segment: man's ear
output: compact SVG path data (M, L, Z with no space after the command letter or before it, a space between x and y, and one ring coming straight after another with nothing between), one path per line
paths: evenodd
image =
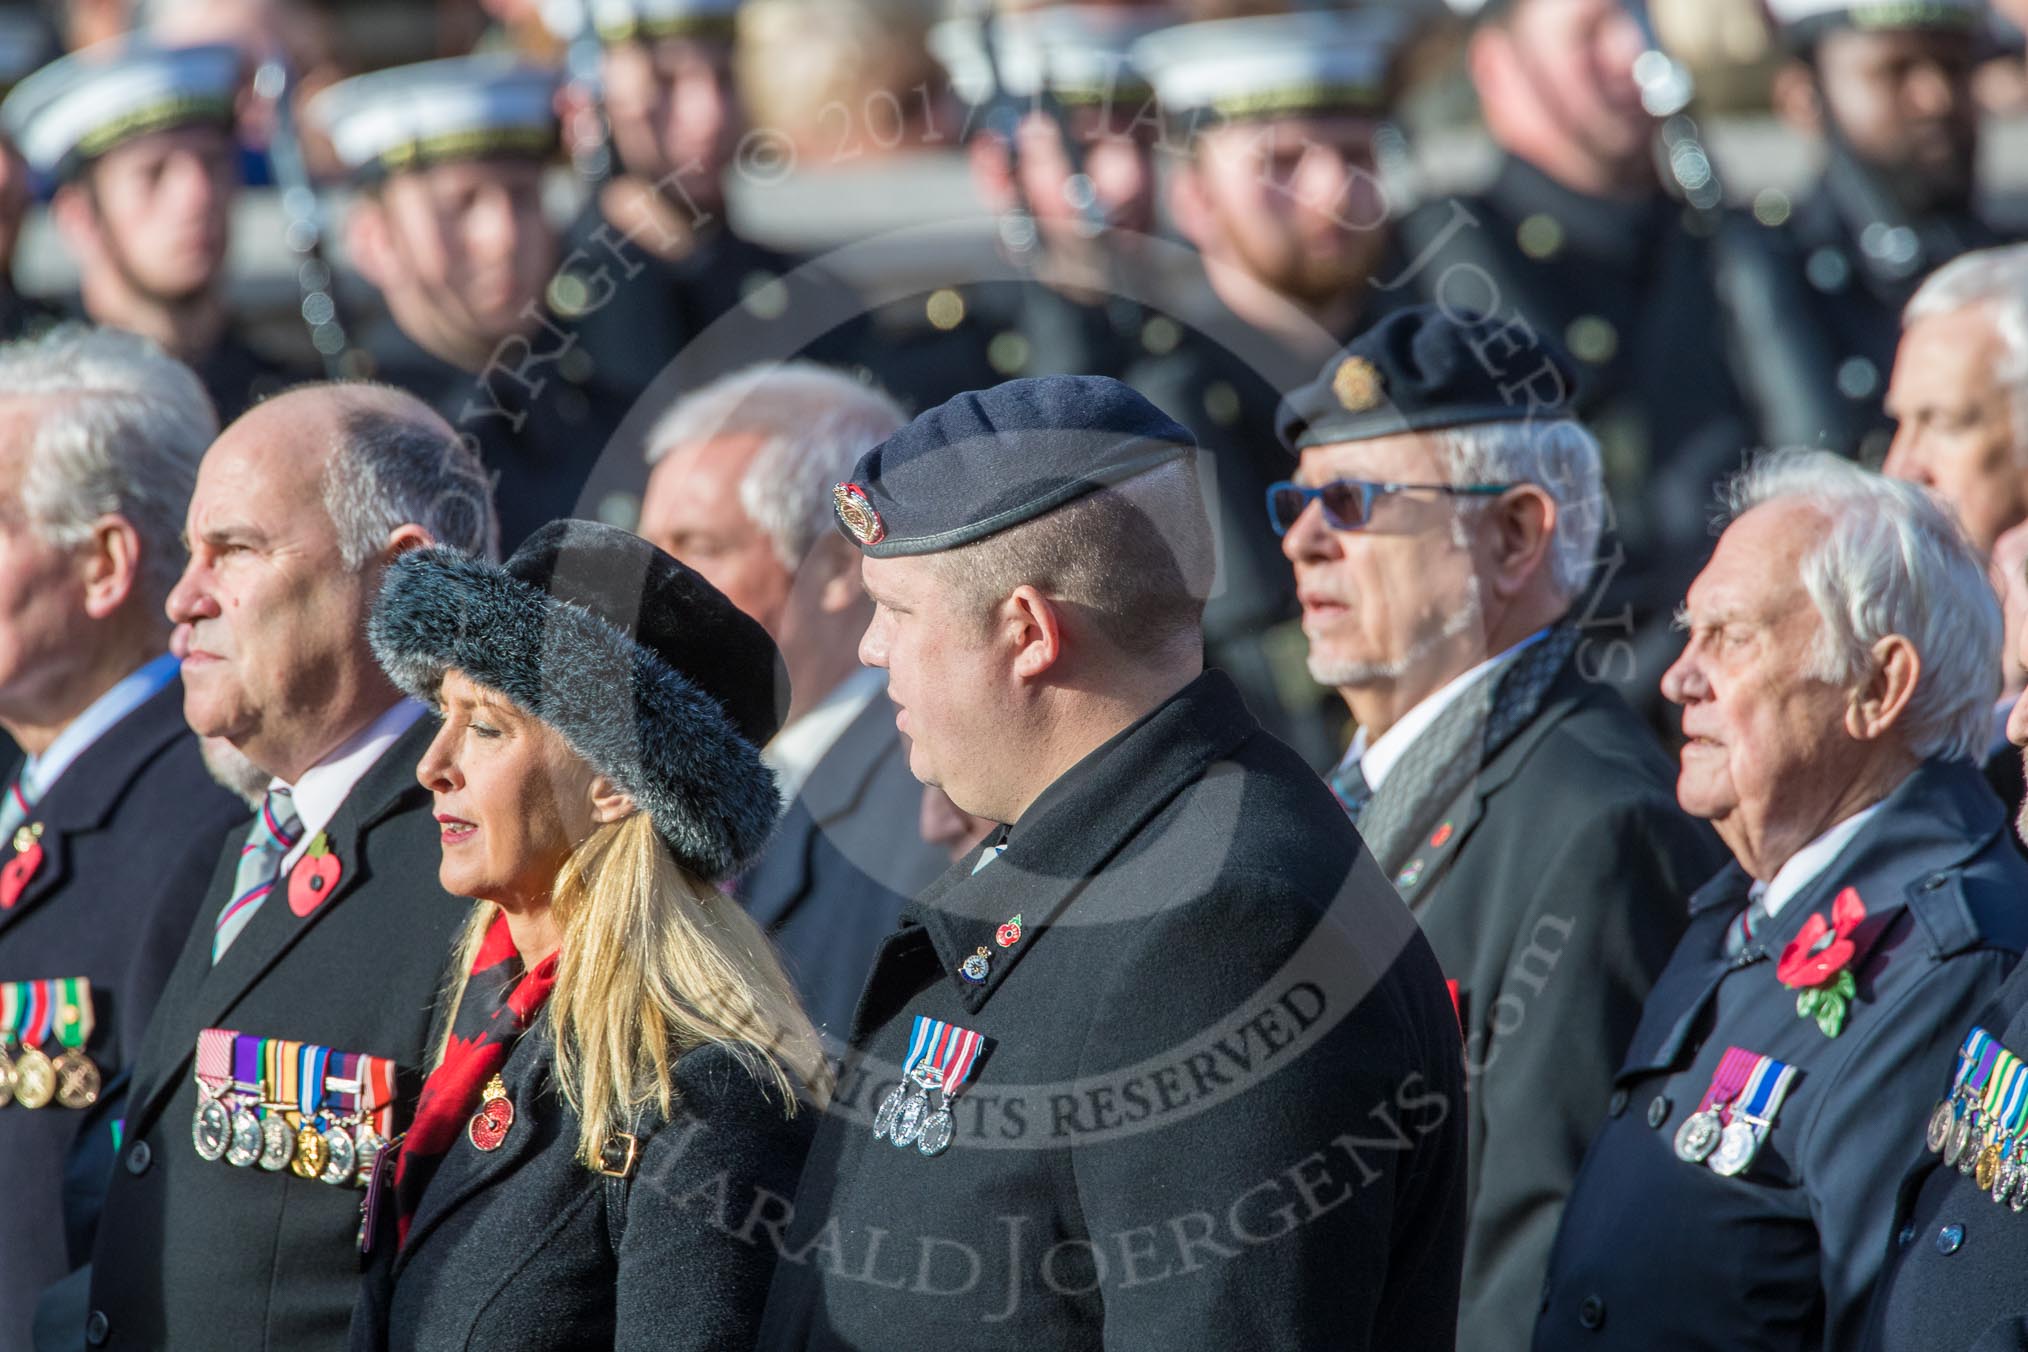
M1867 679L1852 695L1845 718L1847 732L1856 740L1876 741L1898 723L1912 698L1921 677L1921 659L1913 643L1903 635L1891 634L1875 643L1872 650L1873 668Z
M438 543L426 528L416 523L405 523L391 531L383 547L384 561L390 563L413 550L432 547Z
M1041 678L1062 659L1064 649L1063 614L1060 606L1030 584L1023 584L1000 604L995 632L1006 636L1012 648L1012 670L1018 678L1028 682Z
M623 820L639 809L632 796L621 790L605 775L595 775L590 786L593 817L597 824L604 825Z
M1808 66L1800 60L1787 60L1775 71L1770 85L1771 107L1781 121L1792 130L1811 137L1822 136L1824 111L1814 75Z
M362 277L377 290L385 291L395 269L385 205L372 193L364 193L356 199L346 220L345 233L348 254Z
M997 132L982 131L973 135L966 145L966 154L975 188L988 208L997 213L1011 209L1015 204L1017 197L1007 143Z
M69 250L83 264L95 263L103 257L104 251L97 208L88 186L75 180L58 188L51 201L50 215Z
M1531 586L1544 569L1550 567L1559 508L1552 496L1537 485L1522 485L1501 495L1486 510L1486 520L1491 532L1490 585L1495 596L1509 599Z
M118 611L135 594L141 571L141 542L137 531L124 517L108 514L94 523L92 535L83 552L86 614L92 619L103 620Z
M805 556L803 567L818 587L817 597L819 609L826 614L837 615L855 611L867 605L868 601L861 578L861 556L851 544L834 531L826 531Z

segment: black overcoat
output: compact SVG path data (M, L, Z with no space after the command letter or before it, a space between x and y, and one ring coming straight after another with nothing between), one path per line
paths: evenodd
M219 861L195 924L170 977L136 1063L121 1153L115 1166L93 1259L86 1341L89 1346L177 1349L272 1347L304 1352L345 1348L359 1281L360 1190L199 1158L191 1141L197 1100L192 1064L198 1032L213 1026L392 1058L401 1070L403 1103L411 1106L425 1062L432 1008L469 905L438 887L439 831L414 769L436 728L427 715L394 743L354 786L327 831L343 871L328 900L299 917L278 888L215 967L210 959L214 922L230 891L237 862L237 841Z
M55 1105L39 1110L0 1108L0 1247L0 1349L27 1348L30 1317L38 1291L86 1259L96 1196L72 1195L68 1209L75 1235L66 1238L65 1156L84 1121L103 1122L124 1092L127 1071L177 952L181 949L220 852L251 820L245 803L211 781L183 717L181 680L171 682L104 732L50 786L27 819L42 826L43 859L11 908L0 911L0 982L84 977L91 981L96 1025L87 1050L103 1076L102 1109L90 1115ZM102 1127L91 1155L103 1163L111 1154L111 1130ZM91 1181L102 1192L103 1171Z
M1228 678L1211 671L1060 777L1014 825L1004 854L973 871L978 853L934 882L883 945L855 1019L854 1048L793 1204L749 1220L782 1248L761 1343L764 1348L1173 1349L1191 1347L1450 1349L1463 1233L1464 1132L1460 1035L1433 956L1327 790L1291 750L1263 734ZM870 1114L893 1084L917 1014L983 1034L988 1046L954 1108L956 1138L940 1156L873 1138ZM986 979L968 981L959 966L984 951Z

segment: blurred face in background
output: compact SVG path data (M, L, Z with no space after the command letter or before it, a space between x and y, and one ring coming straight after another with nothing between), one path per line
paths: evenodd
M230 239L230 213L239 183L238 150L228 131L220 126L190 126L139 136L113 147L86 167L78 180L58 192L56 219L84 268L117 281L124 289L151 302L171 304L200 298L220 285Z
M724 206L722 179L744 130L744 117L733 78L731 42L714 38L666 38L613 44L603 51L604 108L614 148L626 173L649 181L675 180L663 188L663 196L676 205L714 213Z
M1018 154L1010 158L1006 141L992 132L973 137L970 147L974 176L989 204L998 212L1021 206L1033 214L1047 251L1074 256L1096 246L1095 222L1111 246L1133 248L1133 238L1151 233L1155 223L1155 175L1152 155L1157 132L1150 119L1136 119L1137 107L1123 106L1067 108L1062 122L1038 110L1027 113L1017 125Z
M1965 209L1971 198L1978 150L1979 112L1972 87L1975 64L1975 37L1967 31L1837 29L1827 33L1816 46L1816 86L1823 110L1836 134L1861 162L1883 176L1906 204L1922 210Z
M2001 534L2028 518L2028 452L2014 394L1998 374L2009 362L2007 347L1987 306L1976 305L1915 320L1903 333L1887 393L1886 410L1898 423L1882 472L1923 486L1955 513L1976 548L1989 555Z
M1177 167L1172 198L1179 229L1211 260L1236 266L1271 290L1302 303L1323 304L1367 280L1386 245L1386 202L1376 171L1373 140L1377 122L1359 115L1272 118L1205 129L1196 136L1193 157Z
M0 270L10 269L19 238L21 228L30 200L29 171L18 150L4 138L0 138Z
M1481 99L1488 128L1502 145L1553 170L1583 167L1584 177L1617 184L1641 183L1653 178L1651 151L1655 122L1642 106L1632 67L1644 47L1639 29L1620 0L1516 0L1507 15L1475 33L1470 54L1471 74Z
M544 165L532 158L500 158L446 162L391 175L373 195L361 199L352 222L352 251L363 274L380 290L395 320L409 336L438 354L477 370L500 340L531 328L530 306L539 302L557 260L558 236L544 213L541 189Z

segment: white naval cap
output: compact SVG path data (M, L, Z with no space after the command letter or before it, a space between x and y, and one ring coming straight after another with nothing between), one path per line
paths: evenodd
M976 19L953 19L934 25L927 36L930 50L947 71L957 97L977 107L995 96L1029 101L1046 92L1065 104L1121 103L1147 99L1152 92L1145 76L1134 66L1129 52L1137 39L1176 22L1176 12L1164 5L1052 5L1043 8L1008 12L993 19L990 32Z
M587 24L605 44L636 40L651 41L667 37L704 38L731 38L735 30L740 0L542 0L539 11L546 27L559 38L570 41L584 33Z
M556 72L497 53L430 61L387 69L341 81L314 97L305 109L310 121L323 128L343 164L361 178L374 178L443 161L507 154L546 158L557 150L559 133L554 101L560 78Z
M1986 23L1989 9L1984 0L1767 0L1768 11L1775 24L1788 35L1811 35L1831 26L1871 29L1945 28L1976 31Z
M1206 112L1233 119L1326 111L1375 111L1386 103L1393 60L1410 31L1409 16L1393 7L1379 6L1354 10L1312 11L1181 24L1149 34L1133 44L1132 60L1147 76L1165 113L1172 115Z
M35 172L63 177L117 145L136 136L196 123L231 124L242 75L242 53L232 45L165 46L131 35L107 40L64 57L27 76L0 105L0 122Z

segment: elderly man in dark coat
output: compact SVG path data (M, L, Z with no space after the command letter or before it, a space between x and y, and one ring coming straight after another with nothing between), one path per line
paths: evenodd
M868 453L835 494L838 517L866 554L862 576L877 605L861 658L886 669L915 772L966 811L1006 824L916 899L876 955L832 1114L821 1127L794 1205L743 1218L745 1232L782 1250L761 1343L770 1349L932 1345L1018 1350L1238 1346L1418 1349L1452 1347L1463 1203L1463 1076L1456 1026L1433 956L1323 787L1289 749L1264 735L1227 677L1201 668L1199 618L1210 571L1209 529L1188 433L1115 380L1053 376L957 397Z
M1731 487L1732 520L1686 599L1687 649L1666 675L1663 692L1684 709L1679 802L1715 825L1737 860L1692 897L1689 928L1651 994L1615 1084L1614 1101L1575 1182L1552 1255L1535 1349L1853 1348L1892 1237L1896 1182L1916 1163L1938 1092L1937 1074L2028 944L2028 874L1977 764L1999 684L2000 613L1980 562L1960 531L1918 488L1869 474L1828 452L1798 452L1759 461Z
M365 644L365 617L388 565L406 550L435 543L488 552L498 537L482 466L443 421L412 397L381 386L316 385L270 399L228 427L203 458L186 523L192 558L167 600L184 679L184 714L196 733L223 738L272 777L255 821L218 859L135 1063L124 1136L87 1278L90 1303L73 1324L91 1347L202 1348L269 1345L311 1352L345 1347L358 1284L356 1168L327 1168L406 1126L452 939L468 909L437 884L440 830L414 768L434 728L381 674ZM246 1155L206 1106L234 1105L263 1148ZM236 1063L234 1042L278 1051ZM301 1148L319 1125L329 1158Z
M20 1040L0 1058L0 1291L0 1349L26 1349L36 1294L84 1258L65 1239L65 1155L89 1108L119 1099L144 1029L228 832L245 823L246 804L211 782L182 714L182 693L160 604L182 563L181 520L201 456L217 427L207 396L193 373L134 336L70 326L0 350L0 579L0 725L28 754L0 785L0 983L43 990L45 1006L77 1015L52 1021L35 1052L56 1075L19 1078ZM110 1157L110 1132L95 1154Z
M1558 402L1515 404L1510 393L1527 378L1549 395L1572 384L1561 355L1490 323L1462 324L1427 306L1386 318L1286 403L1281 432L1301 458L1296 480L1271 494L1271 520L1294 567L1314 676L1340 690L1359 728L1332 781L1366 842L1413 912L1451 981L1467 1046L1470 1184L1459 1345L1496 1352L1526 1341L1561 1207L1648 992L1682 929L1687 896L1724 861L1716 836L1676 806L1668 761L1638 718L1598 676L1618 639L1587 635L1581 621L1602 511L1598 445Z

